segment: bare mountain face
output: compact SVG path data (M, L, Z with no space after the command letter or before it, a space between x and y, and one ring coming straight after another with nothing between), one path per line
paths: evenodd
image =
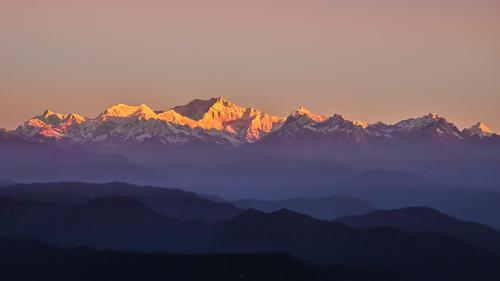
M257 142L269 138L268 142L288 144L303 143L330 143L365 144L374 141L392 141L397 140L428 139L440 142L446 142L466 139L476 135L482 139L496 137L483 122L461 131L454 124L435 114L431 114L417 118L412 118L390 125L379 122L372 124L356 120L352 121L338 114L329 117L317 115L302 107L298 108L286 118L264 113L252 107L242 107L222 97L205 100L196 99L185 105L177 106L167 110L154 110L144 104L135 106L118 103L108 108L95 118L87 118L73 113L67 114L55 113L47 109L43 114L32 118L12 132L4 132L30 139L41 140L54 140L72 143L141 143L147 141L156 141L162 144L178 145L197 143L207 143L235 147Z

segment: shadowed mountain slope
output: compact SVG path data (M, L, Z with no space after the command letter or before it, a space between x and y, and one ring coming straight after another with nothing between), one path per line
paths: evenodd
M416 207L393 210L384 210L376 211L363 215L349 216L338 219L334 221L358 228L385 227L392 227L410 232L429 232L442 233L461 240L479 245L488 250L500 253L500 232L490 227L477 223L463 221L444 214L431 208Z
M69 248L84 245L103 250L163 252L190 254L236 253L255 252L263 253L286 252L303 261L319 265L341 265L353 267L382 267L388 270L410 276L416 280L470 280L476 278L480 280L494 280L500 273L500 261L498 257L474 245L462 242L446 235L433 233L410 233L392 228L371 228L360 230L338 223L318 220L307 216L284 210L268 214L253 210L248 210L233 218L219 223L209 224L198 221L184 222L164 217L138 200L130 197L115 197L96 199L82 205L62 205L11 200L0 200L0 236L21 237L33 237L62 247Z
M229 218L239 213L239 209L228 203L219 203L200 197L194 193L173 189L153 187L146 187L117 182L102 184L95 184L72 182L63 182L59 183L27 184L19 184L6 187L0 188L0 195L20 200L52 203L59 204L70 204L75 205L84 204L92 200L107 196L129 196L134 197L163 215L174 218L184 220L200 219L208 221L215 221Z

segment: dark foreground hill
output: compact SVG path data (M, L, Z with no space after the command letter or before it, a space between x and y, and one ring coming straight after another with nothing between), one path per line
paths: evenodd
M31 239L24 239L0 238L0 262L2 270L2 279L13 281L35 281L66 280L81 281L92 280L96 281L123 280L146 280L150 281L161 280L197 281L201 280L212 281L252 280L259 281L314 281L327 280L350 281L377 280L384 281L409 280L409 278L380 268L357 268L342 266L330 266L326 267L312 266L299 261L285 253L253 253L202 255L184 255L162 254L130 253L103 251L95 251L87 247L80 247L70 250L62 250Z
M443 234L433 233L411 233L391 228L371 228L360 230L338 223L320 220L285 210L267 214L253 210L246 211L236 217L222 222L209 224L199 221L181 221L165 217L133 197L104 197L79 205L64 205L23 201L7 198L0 199L0 236L17 237L33 237L69 249L83 244L101 250L177 253L181 254L258 253L288 252L294 257L310 264L326 266L337 265L360 268L379 267L411 277L416 280L497 280L500 275L500 259L486 250Z
M472 245L458 241L448 236L434 233L409 233L390 228L372 228L361 230L354 229L342 224L317 220L303 215L284 210L269 214L265 214L250 210L233 219L217 224L213 229L212 245L220 245L223 251L237 252L251 249L265 252L279 250L285 250L296 256L308 261L323 264L346 264L354 266L382 266L388 269L407 274L418 280L469 280L476 277L482 280L496 280L499 259L495 256Z
M394 210L385 210L375 211L364 215L350 216L337 219L336 221L356 228L391 227L410 232L429 232L442 233L458 239L479 245L486 249L500 253L500 232L488 226L477 223L463 221L429 208L421 207L413 207Z

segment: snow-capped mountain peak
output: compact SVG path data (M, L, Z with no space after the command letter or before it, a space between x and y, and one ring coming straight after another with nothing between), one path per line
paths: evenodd
M428 114L423 117L429 119L437 120L441 118L438 114L434 113L433 114L432 112Z
M429 136L441 138L456 138L460 139L463 138L462 133L453 123L449 122L444 118L434 113L429 114L421 117L416 118L412 118L401 121L391 126L391 131L395 134L410 136Z
M355 120L351 122L353 123L353 124L357 126L361 127L365 129L369 126L371 125L367 122L358 120Z
M218 130L226 132L230 134L243 136L247 141L252 142L258 140L264 135L278 129L284 121L284 118L267 114L251 107L242 107L234 103L223 97L215 97L208 100L203 100L197 99L185 105L174 107L172 110L182 115L195 121L197 126L209 130Z
M58 113L52 111L48 109L41 114L41 115L33 117L31 120L35 120L43 122L46 125L50 125L55 126L59 123L64 119L66 118L66 114ZM31 122L34 123L36 122Z
M306 117L316 122L322 122L326 120L327 118L323 115L317 115L311 112L311 111L304 107L301 106L291 113L289 117L296 119L304 117Z
M124 104L122 103L118 103L106 109L100 116L105 119L109 117L125 118L132 117L143 117L146 119L152 118L156 116L156 114L151 108L144 104L138 105L137 106Z
M416 129L414 128L419 128L424 127L437 122L441 120L447 121L445 119L440 117L437 114L431 113L430 114L415 118L410 118L399 122L394 125L396 127L400 130L403 131L410 131Z
M48 109L40 115L34 117L25 122L23 125L19 126L16 132L24 136L32 137L37 136L41 136L49 138L61 138L63 135L62 131L59 127L66 127L73 123L73 120L68 119L69 115L54 112Z
M479 122L467 129L464 129L464 132L472 136L475 135L477 135L482 138L483 137L488 137L492 135L493 135L493 133L486 124L482 122Z
M69 113L68 116L67 114L63 120L65 122L76 122L80 124L86 121L88 119L78 114L74 113Z
M208 100L196 99L184 105L174 107L172 110L184 116L194 120L198 121L204 118L205 114L211 109L214 104L218 102L222 102L223 98L219 97L220 98L212 98Z
M154 139L164 143L178 144L190 142L204 142L227 143L234 145L257 141L262 137L280 128L285 119L281 117L269 115L251 107L241 107L223 97L218 97L205 100L195 100L185 105L176 107L166 111L155 111L145 104L137 105L131 105L120 103L110 106L95 118L91 119L73 113L69 114L54 113L48 110L41 115L30 119L17 129L16 133L20 136L62 139L72 142L113 141L130 141L141 142L147 139Z
M48 109L46 109L40 116L45 119L52 117L54 117L60 119L64 119L64 118L66 115L65 114L53 112L52 110Z
M299 107L286 118L265 113L253 107L243 107L223 97L215 97L206 100L196 99L184 105L174 107L169 110L155 110L144 104L138 105L116 104L106 109L95 118L88 118L74 113L64 114L47 110L25 122L12 133L22 137L40 140L53 139L76 143L107 142L113 144L123 142L140 142L151 140L166 144L212 143L236 146L259 141L268 135L271 142L278 139L287 143L300 142L305 143L316 139L323 143L348 143L365 144L374 139L378 142L385 140L390 142L400 140L406 141L426 139L442 142L464 139L477 134L480 138L494 136L493 132L482 122L461 131L452 123L439 115L431 113L420 117L407 119L392 125L379 122L372 124L356 120L352 121L338 114L327 117L315 114L303 107Z

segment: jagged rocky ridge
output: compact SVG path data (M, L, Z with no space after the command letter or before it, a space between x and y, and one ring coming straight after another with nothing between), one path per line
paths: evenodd
M356 120L352 121L338 114L329 117L317 115L302 107L291 113L287 118L270 115L252 107L242 107L222 97L205 100L196 99L185 105L174 107L168 110L154 110L144 104L135 106L119 103L108 108L94 118L88 118L74 113L66 114L57 113L47 110L42 114L34 117L13 131L2 131L2 134L13 134L27 139L44 140L54 140L75 143L111 143L156 141L165 144L178 145L192 143L208 143L221 145L236 146L258 142L263 139L268 139L282 143L308 142L312 139L329 142L350 143L364 143L374 140L418 139L424 137L439 141L460 140L475 136L481 139L496 136L484 123L480 122L470 128L462 130L444 118L435 114L431 114L416 118L412 118L390 125L379 122L372 124Z

